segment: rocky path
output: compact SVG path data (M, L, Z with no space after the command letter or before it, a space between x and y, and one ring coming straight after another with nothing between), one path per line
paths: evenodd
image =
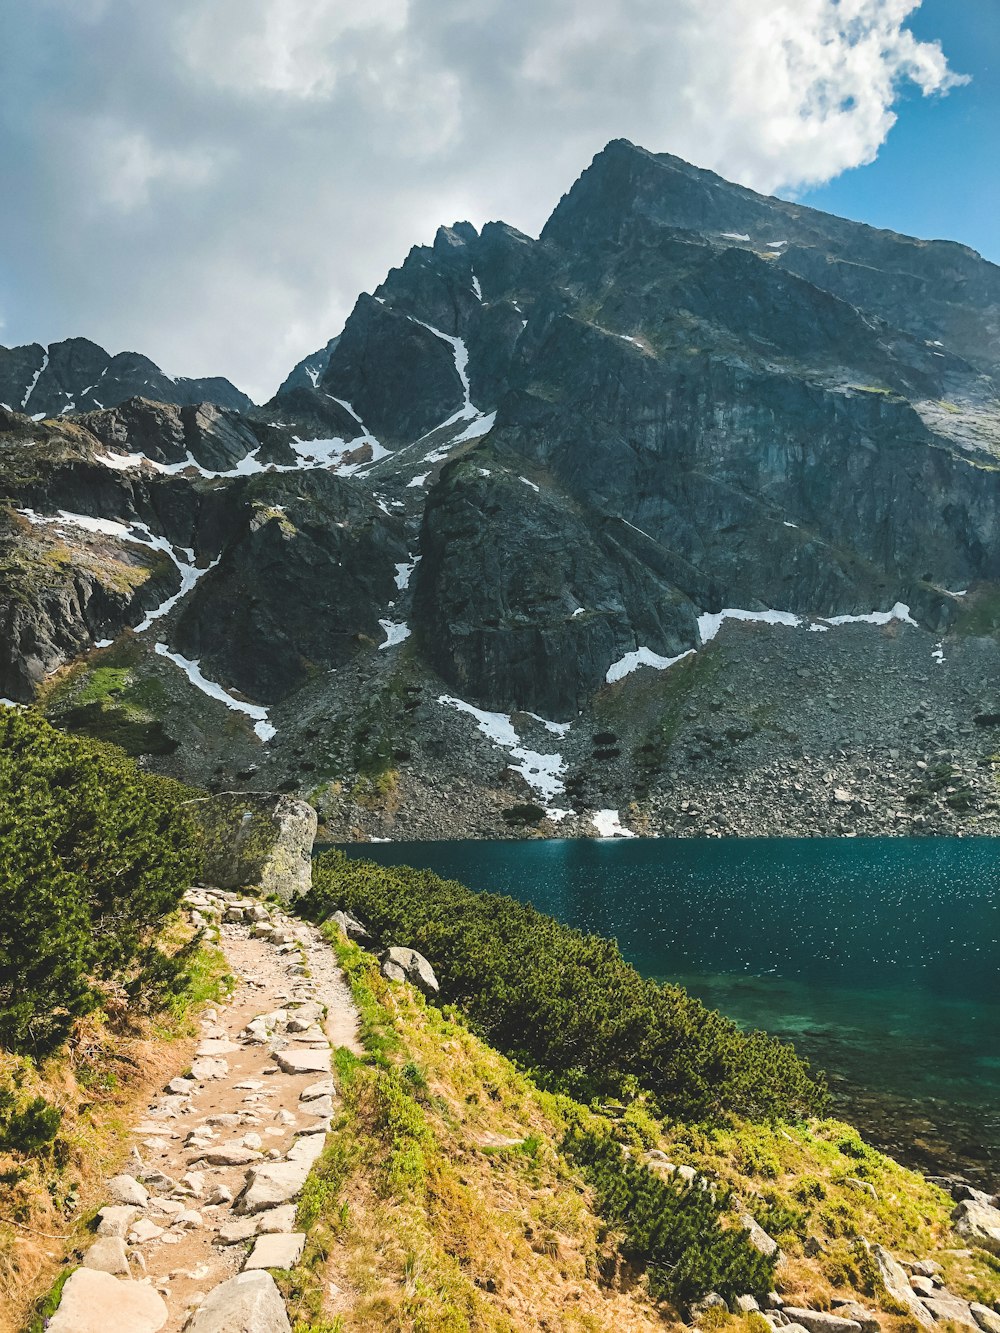
M132 1131L134 1142L127 1173L108 1181L108 1204L99 1215L96 1237L64 1289L61 1305L49 1324L49 1333L180 1333L220 1333L237 1328L252 1333L284 1333L289 1327L281 1297L267 1269L292 1267L302 1252L306 1237L294 1230L297 1196L322 1149L334 1110L336 1090L331 1070L332 1048L344 1045L359 1052L356 1010L330 949L315 930L262 903L208 888L186 895L194 921L219 926L221 945L237 983L231 1000L202 1017L202 1037L190 1069L178 1070Z

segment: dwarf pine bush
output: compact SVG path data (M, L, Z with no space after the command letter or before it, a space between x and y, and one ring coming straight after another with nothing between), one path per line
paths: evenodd
M67 1034L75 1018L99 1006L103 988L115 983L134 999L141 999L147 982L163 990L165 958L153 945L154 935L194 877L198 859L195 832L182 806L186 791L176 783L145 775L118 750L60 734L34 712L0 708L0 1047L37 1056L52 1050Z
M404 868L385 868L331 851L314 864L313 889L302 909L319 921L339 907L357 915L387 944L404 944L425 953L440 978L443 1001L457 1004L488 1043L532 1069L540 1082L583 1100L608 1096L628 1100L641 1088L651 1094L658 1114L707 1120L730 1111L755 1119L803 1117L818 1112L826 1102L826 1088L790 1046L762 1032L745 1032L674 985L663 985L641 976L622 956L615 942L577 931L509 897L477 892L428 872Z

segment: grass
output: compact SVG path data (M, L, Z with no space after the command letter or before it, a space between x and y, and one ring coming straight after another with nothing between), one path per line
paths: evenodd
M94 659L79 662L61 674L45 699L46 714L58 725L73 732L115 744L132 756L144 754L168 755L177 750L177 742L165 730L164 722L170 711L170 703L162 685L155 677L143 678L137 674L142 649L134 639L127 637Z
M734 1209L749 1212L779 1241L786 1256L779 1274L785 1302L828 1309L835 1296L879 1302L861 1239L884 1245L900 1258L936 1258L955 1293L990 1304L1000 1296L1000 1261L977 1249L969 1259L951 1255L950 1198L866 1144L852 1127L832 1119L793 1124L732 1121L711 1127L657 1121L641 1098L603 1114L537 1088L516 1066L473 1036L456 1010L428 1005L411 987L391 985L381 977L375 959L327 928L359 1009L364 1056L338 1051L335 1071L343 1102L325 1152L300 1201L298 1225L310 1235L303 1263L281 1279L297 1333L407 1328L433 1333L469 1330L660 1328L678 1320L673 1308L650 1300L643 1275L622 1258L623 1238L600 1217L582 1175L561 1152L569 1128L608 1130L635 1155L657 1147L674 1163L692 1165L734 1196ZM719 1313L709 1322L728 1333L765 1333L748 1318ZM908 1330L882 1292L883 1328L900 1333Z
M566 1128L565 1102L542 1093L509 1062L474 1038L456 1014L429 1006L408 987L393 987L380 976L374 958L331 935L360 1011L363 1058L339 1051L336 1072L344 1104L324 1155L301 1200L298 1221L309 1228L309 1245L301 1267L282 1278L296 1333L403 1328L439 1333L463 1330L663 1328L662 1318L639 1285L626 1292L613 1282L603 1288L596 1279L613 1249L579 1176L556 1150ZM331 1281L342 1295L330 1299Z

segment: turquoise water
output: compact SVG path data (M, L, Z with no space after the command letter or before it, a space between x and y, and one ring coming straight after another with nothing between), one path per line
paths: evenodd
M481 889L512 894L573 925L617 939L624 955L648 976L673 979L739 1022L784 1036L829 1073L837 1110L859 1122L873 1142L927 1171L959 1169L984 1181L1000 1175L1000 842L988 839L635 840L625 841L428 842L352 845L344 850L386 864L414 864Z

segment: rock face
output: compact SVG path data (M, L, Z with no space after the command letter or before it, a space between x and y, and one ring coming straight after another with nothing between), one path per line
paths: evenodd
M290 1326L282 1299L271 1275L265 1272L245 1272L215 1287L185 1326L185 1333L289 1333Z
M308 891L311 883L311 854L317 826L316 811L304 802L281 794L223 793L195 804L193 810L203 831L204 843L203 874L207 880L221 888L236 889L253 886L266 893L275 893L286 900Z

